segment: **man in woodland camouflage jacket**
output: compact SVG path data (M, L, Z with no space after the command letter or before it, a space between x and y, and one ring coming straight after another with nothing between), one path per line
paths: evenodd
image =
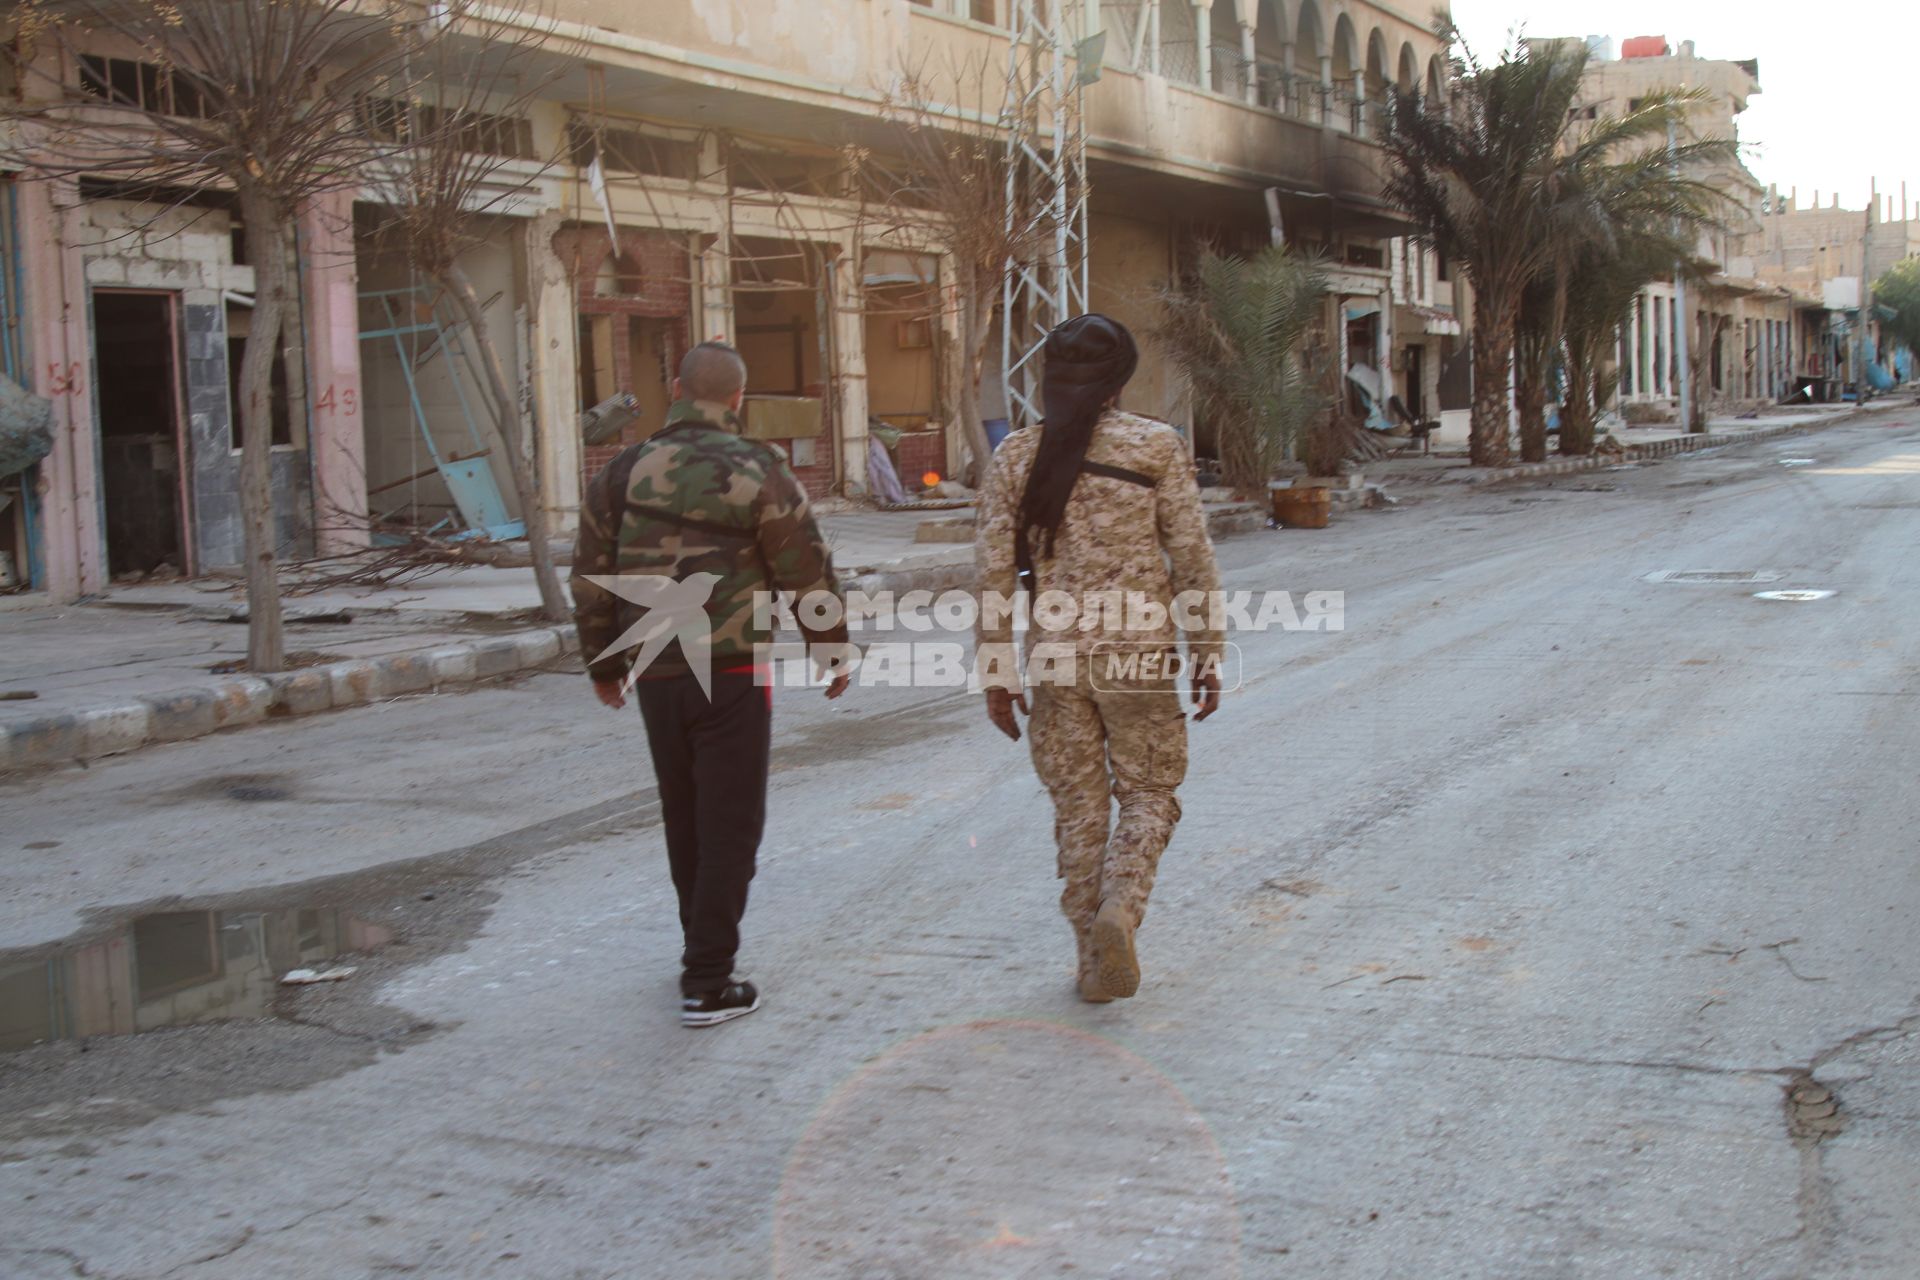
M585 498L572 576L579 644L599 699L612 708L624 707L626 689L634 689L647 729L683 933L682 1020L687 1026L713 1026L759 1008L756 988L732 976L740 926L764 823L770 750L771 674L767 666L771 592L841 594L829 555L799 482L776 451L737 434L747 369L736 351L720 343L702 343L683 359L666 427L621 454L595 479ZM812 645L844 645L848 634L842 620L829 628L803 629ZM825 696L836 699L848 684L844 673L830 682Z

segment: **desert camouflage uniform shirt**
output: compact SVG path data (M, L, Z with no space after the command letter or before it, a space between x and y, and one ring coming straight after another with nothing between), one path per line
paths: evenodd
M585 496L571 582L581 654L591 661L644 613L585 578L589 575L663 575L680 582L699 572L718 575L705 608L711 623L710 660L717 671L752 664L770 638L763 608L756 617L756 593L775 591L840 593L829 551L810 511L805 490L782 459L765 445L740 437L711 406L678 401L661 431L624 452L598 475ZM690 670L678 644L670 644L643 674L666 676ZM590 674L598 681L625 677L631 652L590 663ZM806 634L809 641L839 644L847 639L844 622L835 628ZM621 475L627 478L624 492L616 492Z
M1049 635L1034 627L1028 638L1073 642L1082 653L1102 642L1173 645L1184 634L1191 658L1218 654L1222 637L1216 628L1180 632L1170 614L1159 628L1129 629L1102 607L1096 620L1092 603L1135 591L1169 609L1177 592L1217 593L1219 576L1190 456L1183 439L1171 426L1110 409L1095 426L1081 476L1069 500L1051 556L1040 538L1033 541L1034 593L1064 592L1076 602L1079 623L1069 632ZM976 548L982 591L1012 597L1017 581L1015 530L1018 507L1044 426L1013 432L996 452L993 469L983 494ZM982 663L1012 651L1011 622L982 615Z

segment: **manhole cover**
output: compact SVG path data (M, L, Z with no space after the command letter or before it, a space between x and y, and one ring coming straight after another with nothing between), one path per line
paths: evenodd
M1836 593L1831 590L1801 589L1790 589L1758 592L1753 594L1755 599L1779 602L1807 602L1821 600L1832 596Z
M1782 576L1778 572L1747 570L1696 570L1666 570L1647 574L1643 580L1652 583L1765 583L1777 581Z

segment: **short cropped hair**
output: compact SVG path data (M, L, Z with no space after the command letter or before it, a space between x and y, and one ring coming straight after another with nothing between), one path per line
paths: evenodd
M737 350L727 344L716 342L702 342L692 347L682 359L678 375L683 396L689 399L722 402L728 401L745 386L747 372L746 365Z

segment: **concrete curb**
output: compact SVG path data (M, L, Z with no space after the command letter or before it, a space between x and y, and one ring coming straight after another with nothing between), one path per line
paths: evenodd
M1698 434L1627 447L1617 453L1594 454L1539 463L1525 463L1476 477L1468 482L1482 486L1582 472L1623 463L1671 456L1712 448L1758 443L1796 433L1822 429L1848 421L1854 412L1818 420L1746 431L1736 436L1727 434Z
M17 721L0 727L0 773L119 754L152 744L185 740L270 719L352 707L405 695L432 692L543 667L577 648L572 626L538 628L453 644L263 676L235 675L177 691L74 712Z

